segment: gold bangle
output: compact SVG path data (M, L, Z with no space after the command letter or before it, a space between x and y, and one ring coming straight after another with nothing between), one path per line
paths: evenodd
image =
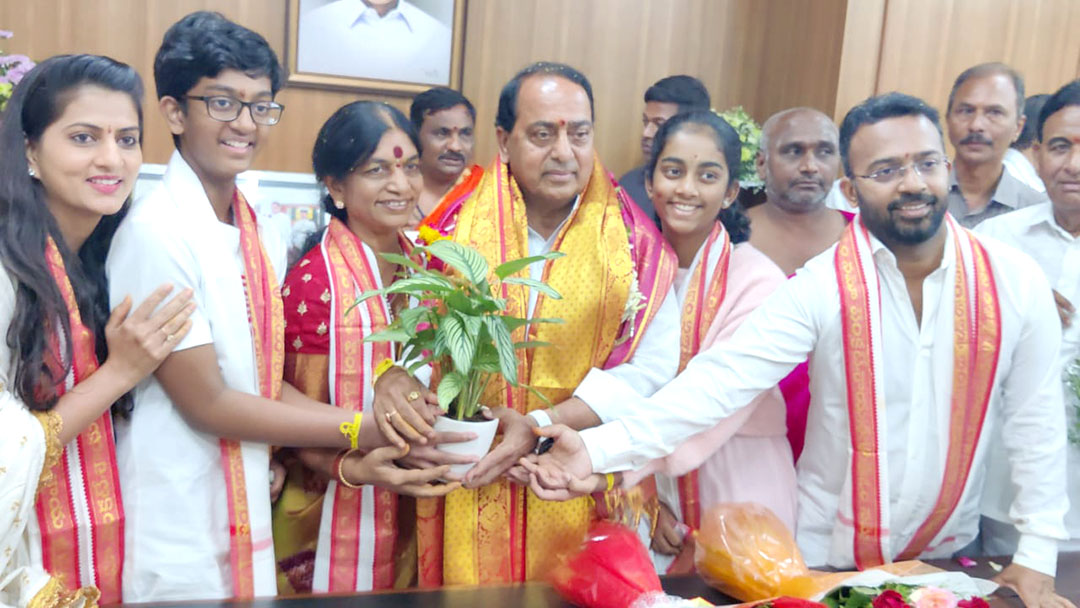
M615 475L616 474L612 473L605 474L606 486L605 492L609 492L612 491L615 485Z
M358 446L358 434L360 429L362 418L362 412L356 412L354 416L353 422L342 422L339 427L340 432L347 438L349 439L350 445L350 449L355 450Z
M376 365L372 379L372 387L384 373L396 365L394 361L389 358L385 358Z
M336 470L338 482L348 488L353 489L358 489L362 487L362 484L353 484L346 479L343 473L343 466L348 456L360 450L355 447L341 453L337 458Z

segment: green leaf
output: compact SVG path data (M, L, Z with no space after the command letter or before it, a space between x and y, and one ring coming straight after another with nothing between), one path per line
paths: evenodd
M545 283L528 278L518 277L512 277L502 280L506 284L518 284L527 286L540 292L553 299L561 299L561 295L556 290Z
M485 316L483 320L488 331L494 340L499 359L500 371L508 383L517 386L517 358L509 331L499 316Z
M504 279L537 262L553 259L565 256L564 252L554 251L539 255L525 257L503 263L495 268L494 273L500 279Z
M397 265L406 267L417 272L425 272L424 268L420 266L417 262L401 254L389 253L381 253L380 256L384 259Z
M564 322L561 318L538 318L528 319L516 317L502 316L504 322L510 331L513 331L522 326L530 324L548 323L555 324L560 324Z
M461 312L467 315L474 315L479 313L477 303L460 290L456 290L445 296L443 300L447 308Z
M437 393L439 404L443 409L449 411L450 405L456 397L460 394L465 382L465 377L460 373L455 371L444 375L441 379L437 388Z
M464 277L472 283L479 284L485 280L488 272L488 264L484 256L474 249L449 240L440 240L428 246L427 250L434 256L439 258L448 265L460 271Z
M424 306L419 306L411 308L407 308L401 311L398 315L397 321L406 329L411 333L415 333L417 325L425 320L427 316L431 313L431 308Z
M412 338L412 334L402 327L392 324L392 325L378 332L369 335L363 339L363 342L406 342Z
M399 280L383 290L386 294L405 293L418 299L424 299L429 291L441 295L454 289L452 283L444 277L434 274L418 274Z
M361 293L353 303L346 309L344 314L347 315L351 313L354 308L355 308L363 302L368 299L375 296L380 296L384 294L384 289L379 289L375 290L371 290Z
M521 349L541 347L551 346L551 343L543 341L523 341L514 343L514 349Z
M483 326L482 318L477 316L465 316L463 314L461 318L464 323L466 331L479 339Z
M542 393L533 387L529 385L522 385L529 391L536 396L542 401L549 406L553 405L547 396Z
M451 314L446 316L441 327L445 335L446 341L456 370L464 374L468 374L472 366L473 358L476 348L476 334L468 332L465 325L458 315Z
M428 364L432 361L434 357L430 354L416 362L411 364L407 366L407 369L411 375L415 374L419 369Z

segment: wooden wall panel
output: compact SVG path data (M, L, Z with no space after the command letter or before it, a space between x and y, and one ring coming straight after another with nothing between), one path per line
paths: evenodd
M925 99L944 112L952 82L966 68L982 62L1002 61L1014 67L1024 75L1027 94L1050 93L1080 74L1080 4L1074 0L849 0L849 17L841 63L842 68L835 114L838 120L856 103L870 94L899 90ZM868 59L876 44L880 49L872 88L868 87Z
M618 174L640 162L639 141L643 91L654 81L669 74L688 73L704 80L720 109L740 103L760 120L777 109L802 104L833 107L846 0L470 0L467 13L463 89L478 108L478 161L487 162L495 152L493 121L499 88L512 74L531 61L544 59L568 62L583 71L594 84L598 124L597 145L608 167ZM285 36L285 0L35 0L31 2L0 2L0 28L13 30L17 38L5 42L4 49L40 58L67 52L103 53L132 64L143 74L147 88L146 162L163 162L171 151L171 141L154 105L152 58L166 28L182 16L198 9L215 10L263 34L283 59ZM409 99L286 87L279 96L287 111L257 163L258 169L310 171L310 149L319 126L342 104L358 99L380 98L407 110Z
M618 173L639 163L640 118L645 88L664 76L681 73L697 76L705 83L718 110L741 104L761 121L776 110L795 105L833 106L846 0L513 0L470 0L463 89L478 107L478 157L489 158L495 153L493 123L499 88L520 68L535 60L565 61L584 72L593 84L597 119L597 147L608 167Z

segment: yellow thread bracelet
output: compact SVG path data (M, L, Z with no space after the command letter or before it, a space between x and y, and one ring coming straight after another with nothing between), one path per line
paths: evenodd
M350 445L350 449L355 450L358 446L358 436L362 419L362 412L356 412L354 416L353 422L342 422L339 427L340 431L345 437L349 439Z
M353 484L346 479L343 473L343 466L347 457L358 450L354 447L338 456L336 470L338 482L348 488L353 489L358 489L362 487L360 484Z
M384 373L395 366L395 362L389 358L385 358L375 367L372 382L373 386Z
M611 492L615 485L615 477L614 473L605 473L606 487L605 492Z

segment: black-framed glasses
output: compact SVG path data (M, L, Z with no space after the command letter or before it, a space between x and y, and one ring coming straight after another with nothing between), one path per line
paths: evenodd
M865 175L855 175L855 177L873 180L884 185L895 183L903 179L910 167L918 175L923 178L931 177L940 170L949 168L949 160L943 157L934 157L915 161L906 165L897 165L887 166Z
M222 122L231 122L237 119L244 108L247 107L254 123L269 126L278 124L285 106L272 101L263 101L243 102L235 98L223 95L207 96L200 96L186 95L188 99L203 101L206 105L209 116L215 120Z

